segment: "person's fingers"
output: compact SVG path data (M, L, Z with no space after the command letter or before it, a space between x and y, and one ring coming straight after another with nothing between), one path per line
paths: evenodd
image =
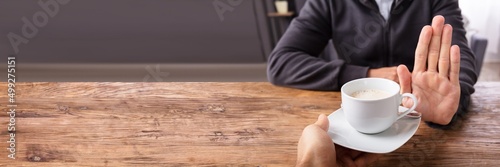
M443 32L444 22L445 20L443 16L438 15L433 18L432 25L432 35L431 40L429 45L428 58L427 70L431 72L436 72L437 70L438 62L441 46L441 39Z
M359 167L360 166L367 166L374 162L382 156L379 154L364 153L354 160L355 165Z
M440 76L448 78L449 73L450 59L450 51L452 39L452 33L453 29L451 25L447 24L446 24L443 29L443 32L441 46L438 66L439 74Z
M320 114L317 121L314 123L317 125L322 129L327 132L329 127L329 121L327 117L325 116L327 115L321 114Z
M450 77L449 75L451 83L455 85L459 85L459 81L460 63L460 50L459 46L455 45L451 47L451 60Z
M411 93L412 90L411 85L411 74L408 69L406 65L399 65L397 68L397 74L399 79L399 83L401 87L401 93Z
M412 87L411 82L412 84L412 78L411 74L408 69L406 65L399 65L397 69L397 71L399 79L399 83L401 87L400 93L402 94L405 93L412 93ZM402 101L403 106L407 107L410 106L410 108L413 104L413 101L409 100L409 98L405 97L404 97Z
M419 37L419 39L415 52L414 72L422 72L426 70L428 51L428 49L431 38L432 32L432 27L427 25L423 27L421 33Z

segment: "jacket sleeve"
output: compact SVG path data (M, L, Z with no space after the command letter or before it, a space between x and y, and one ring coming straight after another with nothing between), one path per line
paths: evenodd
M450 124L446 125L439 125L432 123L428 123L431 127L447 129L453 128L459 126L458 124L465 115L468 110L470 102L470 95L475 91L473 87L477 80L477 76L475 72L475 57L470 48L467 41L466 36L466 31L463 24L463 19L459 5L458 0L436 0L433 5L433 9L434 15L441 15L445 17L446 23L451 25L453 28L452 45L459 45L461 53L460 74L459 78L460 82L461 92L460 103L457 111Z
M344 60L338 59L326 62L318 56L324 49L329 40L332 36L331 17L329 9L331 3L326 0L312 0L306 2L298 17L294 19L286 31L269 57L267 71L269 81L275 85L284 86L302 89L321 90L339 90L342 84L354 79L366 77L368 71L368 67L364 67L351 65L347 65Z

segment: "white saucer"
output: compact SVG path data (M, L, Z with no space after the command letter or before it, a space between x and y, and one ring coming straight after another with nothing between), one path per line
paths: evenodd
M336 144L355 150L372 153L388 153L393 151L400 147L410 139L414 135L420 124L420 118L410 118L404 117L394 123L389 129L377 134L364 134L357 131L347 122L344 116L344 112L341 108L329 115L328 117L330 124L328 134ZM407 110L407 108L399 106L399 111L401 112Z

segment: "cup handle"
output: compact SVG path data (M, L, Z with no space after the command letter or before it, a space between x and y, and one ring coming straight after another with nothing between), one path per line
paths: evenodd
M418 102L417 103L417 99L413 94L409 93L405 93L401 95L402 98L401 99L402 101L403 97L408 97L412 99L413 101L413 106L409 109L406 111L405 111L401 114L400 114L396 120L397 120L403 117L413 111L416 107Z

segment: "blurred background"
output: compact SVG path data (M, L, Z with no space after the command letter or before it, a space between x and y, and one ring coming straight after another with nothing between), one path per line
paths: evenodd
M465 19L464 21L468 34L469 41L474 52L476 53L477 65L480 71L479 81L500 81L500 9L500 1L496 0L484 0L480 1L468 0L459 0L459 4ZM478 43L485 46L477 46ZM476 36L482 39L474 38Z
M16 81L30 82L35 81L114 81L132 82L187 81L221 82L226 81L266 81L266 63L267 57L293 17L297 15L305 0L286 0L286 12L276 12L277 0L0 0L0 41L1 69L7 69L7 56L16 54ZM481 80L500 80L500 10L500 1L492 0L483 0L479 3L472 0L460 0L470 38L486 40L488 45L479 45L479 52L483 51ZM6 70L0 70L0 75L6 76Z

